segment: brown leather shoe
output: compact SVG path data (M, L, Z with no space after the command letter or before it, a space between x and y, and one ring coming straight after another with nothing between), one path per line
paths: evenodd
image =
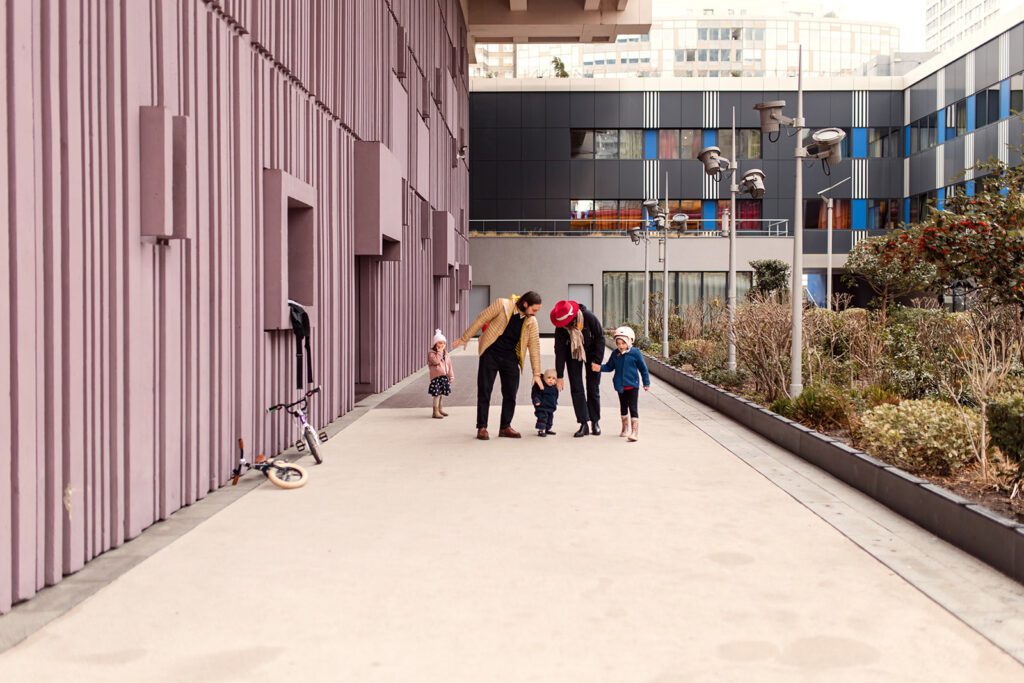
M500 429L499 433L499 437L512 438L521 438L521 434L509 426Z
M479 440L489 440L489 436L488 432L486 428L479 428L476 437Z

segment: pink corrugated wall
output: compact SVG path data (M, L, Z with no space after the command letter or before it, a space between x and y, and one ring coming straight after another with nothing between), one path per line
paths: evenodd
M361 366L373 391L384 389L421 366L434 326L454 334L464 325L466 294L452 277L434 278L426 208L451 212L458 222L457 261L467 262L468 170L451 141L464 139L468 116L464 21L457 0L224 0L220 2L193 0L0 0L0 76L8 104L0 113L0 218L9 228L0 232L0 321L0 381L10 389L0 392L0 613L223 484L236 455L233 444L242 435L253 451L280 452L294 436L290 424L264 416L265 406L296 393L291 332L263 330L263 169L281 169L317 190L314 372L326 391L313 402L313 419L323 424L351 409ZM161 245L141 236L139 109L157 105L188 119L195 167L187 182L192 238ZM383 262L353 255L354 149L358 140L381 140L403 163L409 183L400 261ZM417 122L428 109L429 188L413 178L418 167ZM393 111L399 36L406 31L405 112ZM356 310L364 316L376 342L373 357L356 357ZM439 107L433 100L438 67L455 87ZM366 292L362 308L356 305L356 289Z

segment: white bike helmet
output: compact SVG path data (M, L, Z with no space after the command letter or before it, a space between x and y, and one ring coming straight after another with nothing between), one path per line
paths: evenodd
M627 326L620 326L614 331L613 336L614 339L622 338L626 341L628 346L632 347L635 341L635 333L633 329Z

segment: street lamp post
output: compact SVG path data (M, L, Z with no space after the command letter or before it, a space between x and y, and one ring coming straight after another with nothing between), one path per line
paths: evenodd
M826 249L827 253L826 284L826 309L831 311L832 305L832 241L833 219L833 198L830 196L826 196L827 214L827 242ZM818 195L821 196L830 191L838 187L852 178L848 177L819 192Z
M811 144L805 146L806 130L803 107L802 60L802 45L798 53L797 115L794 120L781 114L786 101L763 102L753 107L760 112L762 134L768 134L770 142L777 141L781 124L796 129L797 136L795 154L794 247L791 295L792 305L790 398L796 398L802 391L802 318L803 296L803 161L808 158L822 160L827 172L842 159L840 143L845 137L845 132L836 128L826 128L813 133Z
M659 244L659 256L662 263L663 275L663 319L662 342L662 356L668 358L669 353L668 332L669 313L667 284L668 272L667 254L669 230L666 211L659 204L658 199L649 199L644 201L643 208L650 218L645 220L645 225L643 229L639 227L629 229L627 233L634 244L640 244L641 239L644 243L645 255L645 295L648 291L649 275L647 268L647 244L653 231ZM686 214L677 214L671 218L671 225L678 229L683 229L689 218ZM649 318L649 302L645 299L644 305L645 317L645 329L648 328L647 322ZM646 228L646 220L653 220L657 230L651 231Z

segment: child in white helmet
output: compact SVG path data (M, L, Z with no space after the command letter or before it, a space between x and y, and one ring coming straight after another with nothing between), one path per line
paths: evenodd
M452 360L446 349L447 344L446 338L438 328L433 338L433 344L427 355L430 381L428 392L433 398L433 409L432 418L440 419L448 415L441 407L442 397L450 395L454 376Z
M628 441L635 443L638 439L639 418L638 411L638 398L641 385L646 392L650 387L649 372L641 352L632 346L635 340L635 332L629 327L623 326L616 329L613 336L617 348L604 365L592 364L592 371L613 372L613 381L614 387L619 396L622 425L621 437L628 437Z

